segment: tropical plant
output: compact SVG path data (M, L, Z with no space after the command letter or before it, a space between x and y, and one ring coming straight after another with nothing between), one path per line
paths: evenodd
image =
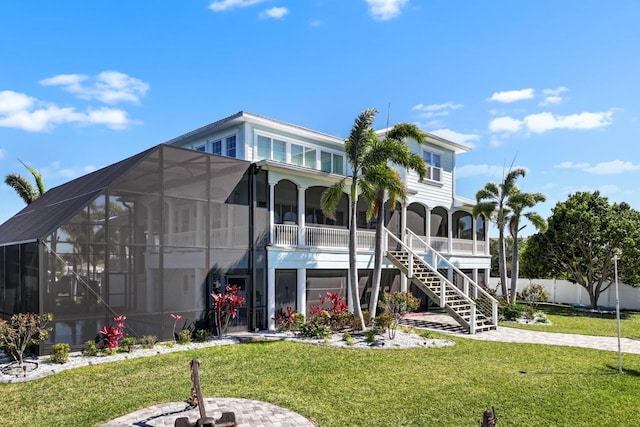
M52 314L47 313L42 315L31 313L21 313L12 315L9 321L0 319L0 347L18 363L21 369L24 369L24 355L30 346L37 345L46 340L51 328L46 326L53 318Z
M607 198L596 192L578 192L572 195L564 202L557 203L549 217L547 231L530 236L522 254L523 263L527 268L527 276L531 277L538 272L555 277L562 277L585 288L589 295L591 306L597 308L599 296L613 284L615 279L615 264L619 267L619 280L629 286L638 286L640 282L640 212L633 209L625 202L610 204Z
M385 312L391 316L391 322L387 330L389 339L395 339L397 328L401 319L408 313L417 309L420 303L419 299L412 295L411 292L395 292L391 294L384 292L383 299L385 306Z
M63 364L69 361L70 344L66 343L57 343L52 346L52 350L51 361L57 364Z
M109 352L114 353L118 348L120 339L124 338L124 333L126 316L121 315L113 318L113 322L115 323L115 326L105 325L99 332L102 336L103 341L105 345Z
M171 313L170 315L173 320L174 320L172 332L172 337L175 344L176 341L176 335L175 330L177 323L177 321L181 319L183 317L180 315Z
M511 209L511 214L508 220L508 228L513 241L512 252L511 285L510 294L515 302L519 272L518 233L527 225L521 225L522 217L528 219L538 231L545 231L547 227L546 221L542 216L535 212L524 212L525 209L534 207L537 203L546 201L546 196L541 193L528 193L519 191L515 191L507 202L507 206Z
M238 308L244 304L245 298L239 295L240 291L239 287L235 285L227 285L225 289L225 294L214 292L211 294L213 301L213 307L216 324L216 328L217 336L220 337L226 335L228 326L231 319L235 319L238 312Z
M379 139L375 133L372 136L371 156L363 166L364 178L361 182L362 195L365 200L369 202L369 208L367 212L367 218L376 217L374 261L372 284L369 306L369 322L376 316L380 289L383 257L383 245L384 213L385 196L387 197L389 206L395 207L398 200L406 201L406 188L403 179L393 165L401 166L406 169L416 171L422 181L426 175L427 167L421 155L411 152L406 140L410 138L422 144L426 138L426 134L415 125L408 123L401 123L395 125L386 135L383 139Z
M521 296L522 300L526 302L534 311L540 302L547 302L549 299L549 294L542 284L531 284L523 289L521 292Z
M46 191L43 179L40 173L20 160L18 159L19 162L24 165L33 177L36 184L35 189L33 186L26 178L18 174L8 174L5 178L5 184L6 184L15 190L19 197L28 205L35 201L38 197L43 195Z
M499 260L500 280L503 296L509 301L511 301L507 288L506 260L505 241L505 228L508 222L511 210L508 204L510 198L515 194L519 192L516 182L518 177L524 177L526 173L525 169L519 168L509 170L500 183L490 182L485 184L485 186L476 193L476 199L477 203L473 209L473 215L476 217L481 214L493 221L497 226L499 233Z

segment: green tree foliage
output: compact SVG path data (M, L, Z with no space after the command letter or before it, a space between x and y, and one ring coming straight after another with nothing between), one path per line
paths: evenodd
M28 205L30 204L46 192L43 179L39 172L19 160L32 175L36 183L36 188L24 177L18 174L8 174L5 178L5 184L14 189L20 198Z
M600 294L608 289L614 282L614 255L618 255L619 280L627 285L636 286L640 285L640 212L633 209L626 203L610 204L607 198L596 192L579 192L569 196L567 201L558 203L554 208L548 222L548 231L531 236L522 255L527 277L532 275L563 277L585 288L589 294L592 307L596 308Z

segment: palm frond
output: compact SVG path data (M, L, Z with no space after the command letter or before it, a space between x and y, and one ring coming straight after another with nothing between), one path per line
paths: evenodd
M346 179L342 179L342 180L325 189L321 196L321 208L325 216L331 219L335 219L335 212L340 201L344 193Z
M390 139L401 140L408 138L416 140L420 145L426 141L426 133L420 129L416 124L403 122L395 125L393 127L385 136Z
M10 174L5 177L5 184L9 186L14 189L20 198L28 205L37 199L38 195L36 191L26 178L18 174Z
M40 173L20 160L19 158L18 160L31 174L33 176L37 186L38 190L39 196L43 195L46 191L43 178L42 177Z

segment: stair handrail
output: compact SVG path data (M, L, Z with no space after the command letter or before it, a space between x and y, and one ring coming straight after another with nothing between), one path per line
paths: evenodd
M384 233L401 246L403 250L410 254L409 263L412 264L412 257L419 259L437 275L445 285L448 290L452 290L465 300L464 301L470 305L470 319L469 324L470 334L475 334L475 328L477 323L476 315L477 311L476 307L477 305L475 300L471 298L463 292L449 280L445 277L435 268L423 260L422 257L415 252L406 244L385 227L383 227ZM441 298L445 299L446 298L443 291ZM385 253L388 249L385 244ZM386 238L384 241L387 242Z
M480 294L491 302L492 307L491 320L494 326L498 326L498 301L474 281L465 274L445 257L433 248L424 240L418 235L411 230L406 228L407 237L411 236L411 238L417 238L421 244L425 245L426 249L436 256L437 261L434 260L436 270L441 261L448 267L452 269L459 274L468 279L468 282L475 290L474 294ZM405 244L406 247L410 248L409 244Z

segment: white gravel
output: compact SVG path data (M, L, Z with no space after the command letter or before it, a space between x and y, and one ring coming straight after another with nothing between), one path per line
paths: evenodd
M149 357L160 354L204 348L214 346L235 344L243 341L243 337L255 339L288 340L326 346L360 349L388 349L431 348L444 347L454 345L450 340L425 338L416 334L398 330L394 340L389 340L387 335L377 335L372 343L367 340L365 335L353 334L353 342L350 344L344 341L341 334L335 334L325 340L304 338L291 333L262 332L218 339L212 339L203 343L193 343L186 345L162 343L157 344L151 349L144 349L139 347L129 353L125 352L112 355L100 355L93 357L84 356L79 352L71 353L68 362L61 364L53 363L48 356L26 359L28 367L26 374L17 367L14 369L6 367L13 361L0 352L0 383L13 383L30 381L60 372L68 369L142 357Z

